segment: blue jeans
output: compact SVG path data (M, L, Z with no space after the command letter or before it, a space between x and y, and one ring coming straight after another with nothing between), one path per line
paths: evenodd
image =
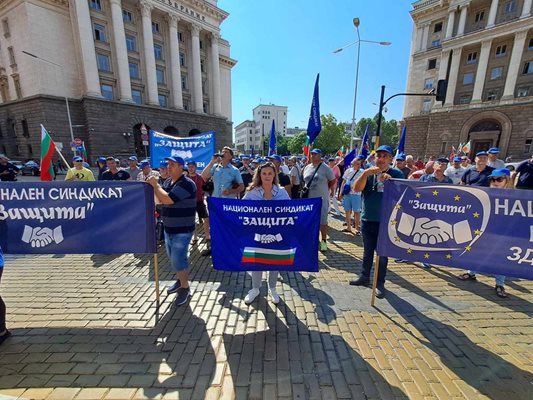
M175 272L180 272L186 270L188 267L188 247L193 235L193 232L181 233L170 234L165 231L165 245L168 257L170 261L172 268Z
M364 248L361 275L365 278L370 279L370 274L373 263L375 250L377 246L379 230L379 222L369 221L362 220L361 225L361 229ZM379 257L378 282L378 287L383 287L385 282L385 278L387 270L388 258L386 257Z

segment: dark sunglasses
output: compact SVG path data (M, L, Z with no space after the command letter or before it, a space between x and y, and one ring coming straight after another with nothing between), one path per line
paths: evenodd
M491 181L501 182L507 179L504 177L492 177L494 178L490 178L490 182Z

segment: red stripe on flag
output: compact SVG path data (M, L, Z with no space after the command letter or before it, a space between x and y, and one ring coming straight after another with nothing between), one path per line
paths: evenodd
M244 263L254 263L258 264L275 265L291 265L294 263L294 259L286 259L282 260L278 259L270 259L254 257L244 257L243 255L241 262Z

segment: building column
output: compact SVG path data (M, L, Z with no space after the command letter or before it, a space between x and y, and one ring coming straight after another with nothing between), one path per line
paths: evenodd
M193 111L199 113L203 113L203 104L202 81L201 69L200 50L200 42L199 38L200 28L197 24L192 24L191 27L192 49L192 59L193 81Z
M466 5L462 5L464 6L461 6L460 16L458 25L457 36L461 36L464 35L466 23L468 6Z
M488 20L486 28L490 28L494 26L495 24L499 2L498 0L492 0L492 1L489 12Z
M168 15L170 41L169 39L171 57L170 61L173 101L173 108L179 109L183 109L183 101L181 81L181 69L179 55L178 28L177 29L180 18L174 14Z
M480 102L482 101L482 97L486 76L487 69L490 56L491 47L492 43L492 39L482 42L481 50L476 73L473 94L471 103Z
M221 115L221 101L220 78L219 51L218 42L220 36L216 33L212 32L211 37L211 48L212 70L212 85L213 89L212 98L213 110L215 115Z
M520 18L525 18L530 16L531 14L532 0L525 0L523 6L522 12Z
M422 35L421 47L420 50L423 51L427 50L428 46L428 42L430 25L431 24L427 23L423 26Z
M421 45L422 41L423 31L422 27L415 26L414 37L414 52L417 52L421 50Z
M452 51L452 58L449 78L448 83L447 92L445 102L445 106L453 106L455 97L455 93L458 79L458 75L460 64L462 49L462 47L458 48L454 48Z
M78 31L81 54L81 60L83 67L85 91L88 96L93 96L102 97L96 57L96 53L94 45L93 34L88 3L86 0L75 0L75 10L78 27Z
M115 40L115 50L118 67L118 76L120 95L120 101L132 102L131 85L129 72L128 57L126 45L126 40L122 13L121 0L110 0L114 38Z
M157 82L156 68L154 50L152 28L151 12L153 7L150 3L141 0L140 4L140 8L142 16L143 38L144 52L145 62L148 104L153 105L159 105Z
M438 80L445 80L446 78L448 68L449 58L451 50L443 50L441 55L439 69L438 76Z
M447 24L446 31L445 39L449 39L453 37L453 32L455 21L455 10L450 10L449 13L448 20Z
M507 74L502 100L514 98L514 95L517 78L520 72L520 67L528 31L527 29L520 31L516 32L510 61L508 69Z

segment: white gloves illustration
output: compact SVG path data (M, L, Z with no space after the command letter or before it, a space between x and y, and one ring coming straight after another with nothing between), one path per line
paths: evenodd
M458 244L466 243L472 240L472 234L468 220L461 221L452 225L442 220L432 220L425 217L417 219L403 212L398 227L398 232L408 236L412 236L414 243L427 244L431 245L446 242L452 239Z
M272 243L275 242L279 242L283 240L281 234L274 235L270 234L255 234L254 240L261 243L266 244Z
M63 227L59 226L52 230L52 229L45 227L44 228L38 227L33 228L25 225L23 234L22 239L23 242L28 243L33 247L38 247L36 248L44 247L54 242L57 244L61 243L64 240L62 232L62 228Z

